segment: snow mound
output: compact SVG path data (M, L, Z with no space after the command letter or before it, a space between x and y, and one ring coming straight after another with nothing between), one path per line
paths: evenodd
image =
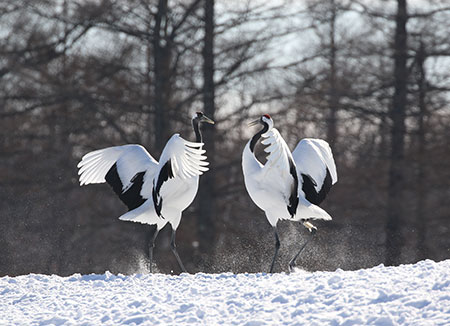
M249 326L266 325L375 325L379 326L398 325L450 325L450 259L438 263L427 260L413 265L403 265L396 267L386 267L382 265L369 269L353 271L313 272L298 271L290 274L203 274L172 276L159 274L126 276L107 273L100 275L76 275L65 277L30 274L25 276L0 278L0 325L186 325L245 325Z

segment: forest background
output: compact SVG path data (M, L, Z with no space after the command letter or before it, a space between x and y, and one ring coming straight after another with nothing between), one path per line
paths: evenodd
M79 186L76 166L83 155L91 150L129 143L143 144L157 160L168 138L177 131L186 139L194 139L189 119L197 109L216 121L216 126L203 129L210 171L201 177L200 190L193 204L185 211L177 235L178 250L189 272L267 272L274 246L273 234L263 212L253 204L244 186L240 154L254 131L246 124L263 113L269 113L291 149L304 137L320 137L331 143L340 178L322 206L334 217L331 222L317 223L319 231L297 264L308 270L358 269L378 264L397 265L429 258L437 261L450 258L450 103L450 6L446 0L397 0L375 1L353 0L258 1L194 0L45 0L33 1L3 0L0 4L0 275L39 273L66 275L74 273L131 273L147 271L148 226L117 220L126 210L107 185ZM308 236L306 228L287 222L280 222L281 256L275 270L287 272L287 262ZM169 247L169 230L164 230L158 238L155 257L160 272L180 272Z

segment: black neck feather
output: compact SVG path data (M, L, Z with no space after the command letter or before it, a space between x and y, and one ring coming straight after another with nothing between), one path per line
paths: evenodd
M202 142L202 135L199 127L199 123L198 119L194 119L192 120L192 124L196 137L196 142Z
M261 137L262 134L267 132L269 127L267 123L263 123L263 125L264 125L262 129L252 137L250 144L250 148L251 152L254 152L254 149L257 142Z

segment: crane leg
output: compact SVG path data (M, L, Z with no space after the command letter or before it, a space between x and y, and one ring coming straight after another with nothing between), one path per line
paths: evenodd
M276 226L274 226L273 229L274 229L275 241L275 250L273 258L270 269L270 273L274 272L273 271L274 266L278 253L278 251L280 247L280 242Z
M172 229L171 244L171 249L176 258L180 268L182 271L183 272L187 273L187 272L180 258L176 248L175 237L176 239L176 230Z
M310 232L311 235L303 245L297 253L291 260L289 263L289 270L292 271L295 266L296 262L296 260L305 248L315 234L317 230L317 228L308 221L304 221L303 224Z
M150 240L149 245L149 267L150 273L153 273L152 267L153 261L153 249L155 245L155 241L159 232L158 228L156 228Z

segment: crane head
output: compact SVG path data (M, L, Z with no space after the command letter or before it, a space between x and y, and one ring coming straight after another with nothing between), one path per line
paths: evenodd
M197 111L192 118L193 121L196 121L200 123L202 122L203 123L215 124L215 122L211 119L206 116L203 112L199 111Z
M263 114L259 119L252 121L247 125L252 126L259 124L268 126L268 130L272 129L273 125L273 121L270 115L268 114Z

